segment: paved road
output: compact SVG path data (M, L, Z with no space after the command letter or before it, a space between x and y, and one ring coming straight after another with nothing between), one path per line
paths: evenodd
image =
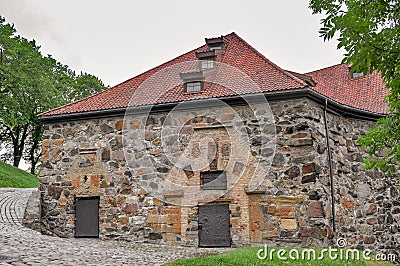
M174 247L145 244L139 244L131 242L111 240L107 241L96 239L66 239L42 235L37 232L24 227L21 223L27 201L33 189L6 189L0 188L0 265L161 265L166 262L184 257L189 257L209 252L221 252L225 249L203 249L180 247Z

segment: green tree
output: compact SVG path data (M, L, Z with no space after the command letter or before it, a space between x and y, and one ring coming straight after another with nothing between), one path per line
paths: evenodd
M320 30L321 36L326 40L338 38L338 48L344 48L346 52L344 56L343 63L352 63L352 71L368 73L379 70L390 92L386 99L389 106L389 114L377 122L375 127L370 130L361 138L360 142L370 156L366 161L366 168L372 169L377 167L389 174L399 173L400 155L400 42L400 0L310 0L310 7L314 13L323 15L321 22L322 26ZM386 156L378 156L384 154Z
M10 156L14 166L18 166L23 157L31 163L31 172L35 173L40 158L40 144L43 130L43 126L37 119L38 114L66 103L77 100L102 90L106 87L98 78L86 73L78 75L67 66L62 64L50 56L43 56L40 51L40 47L36 45L35 41L30 41L16 34L14 26L6 23L4 18L0 17L0 45L1 49L0 70L0 138L3 148L11 147Z

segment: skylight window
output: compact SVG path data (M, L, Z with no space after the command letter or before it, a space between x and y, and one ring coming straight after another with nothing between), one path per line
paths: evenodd
M352 78L357 78L364 77L364 73L362 72L355 72L352 74Z

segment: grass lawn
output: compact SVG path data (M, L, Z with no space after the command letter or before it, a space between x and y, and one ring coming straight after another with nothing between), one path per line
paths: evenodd
M27 172L3 162L0 162L0 187L26 188L34 188L39 186L39 178Z
M282 257L288 258L286 261L277 259L277 252L273 253L273 259L265 258L267 259L262 260L257 257L257 253L261 247L246 247L244 248L240 248L221 254L212 256L183 259L165 264L165 266L185 265L200 266L206 266L210 265L215 266L232 266L241 265L245 266L256 265L308 265L312 266L317 265L331 265L335 266L354 265L358 266L365 265L378 266L395 265L389 262L385 262L369 260L370 261L362 260L347 260L343 259L331 260L328 253L324 253L325 256L320 260L309 260L307 256L305 256L306 260L291 260L289 256L289 251L292 249L285 248L286 252ZM321 248L315 248L316 258L321 254ZM303 249L299 248L297 249L300 259ZM268 247L268 254L270 254L272 247ZM346 248L343 251L343 258L346 258L345 252ZM360 252L361 259L363 256L362 252ZM292 256L296 256L293 251ZM263 256L264 252L259 255ZM348 258L352 258L351 254ZM277 250L281 248L274 248Z

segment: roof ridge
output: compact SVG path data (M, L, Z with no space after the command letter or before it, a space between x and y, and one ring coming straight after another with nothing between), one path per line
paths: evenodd
M301 73L305 75L313 73L324 70L331 68L332 68L342 65L348 65L345 63L337 63L337 64L325 67L319 69L304 73Z
M38 116L44 116L47 114L46 113L61 109L62 108L81 102L101 94L104 93L117 89L122 85L140 77L148 73L149 72L156 70L158 68L162 68L162 66L167 64L176 59L182 57L195 51L201 48L206 45L202 45L189 51L185 53L171 59L159 65L149 69L133 77L128 79L102 91L76 101L72 102L66 104L46 111L39 114ZM138 88L134 88L132 89L136 89Z
M289 77L299 83L301 84L299 85L307 86L307 84L302 80L289 73L285 70L280 67L267 58L255 48L234 32L228 35L233 35L236 37L252 50L259 56L267 63L274 67L276 69Z

